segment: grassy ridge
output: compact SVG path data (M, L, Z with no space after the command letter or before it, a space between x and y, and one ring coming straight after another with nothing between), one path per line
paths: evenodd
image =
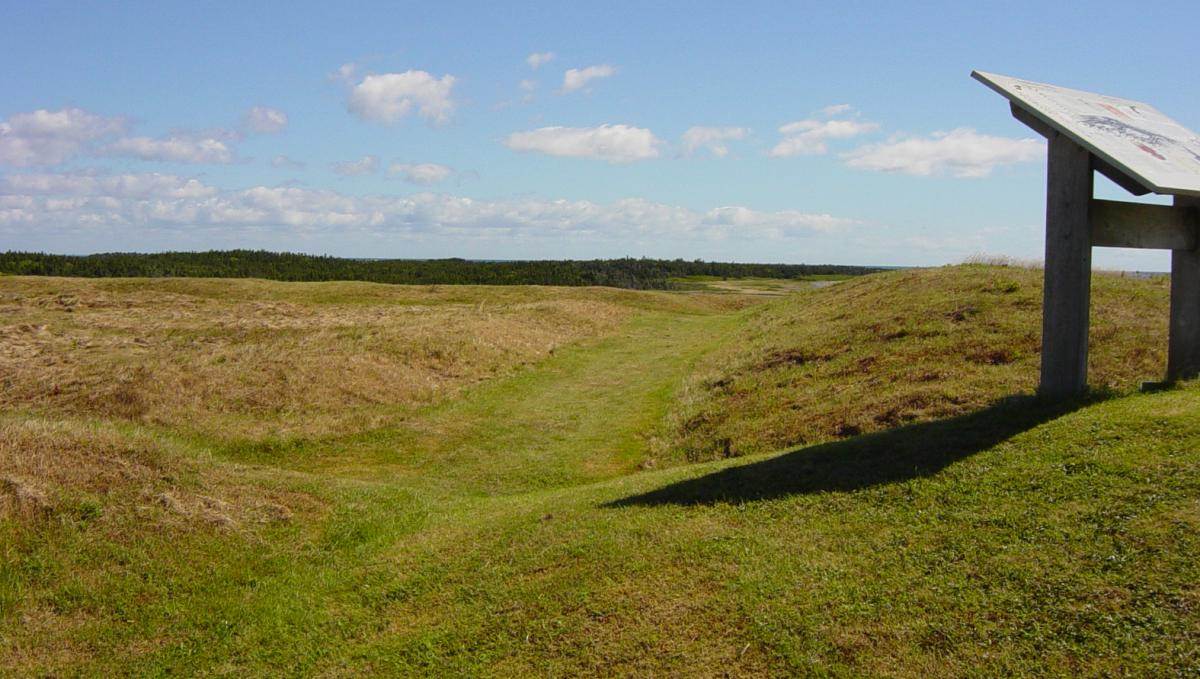
M693 460L773 450L974 412L1007 395L1034 391L1040 362L1041 271L1026 268L972 265L896 272L843 282L834 288L793 295L758 307L741 327L736 339L698 368L689 381L663 449L684 451ZM1136 389L1141 381L1159 379L1165 373L1169 278L1142 279L1099 273L1093 276L1092 318L1089 381L1094 388L1120 394Z
M1161 283L1098 279L1094 371L1112 385L1095 400L1052 409L1013 394L1032 386L1027 354L1008 362L963 362L916 386L967 395L958 412L918 412L890 423L875 417L908 398L909 371L943 364L963 346L998 352L1023 347L1037 323L1036 272L992 267L956 267L938 271L889 273L765 302L729 295L459 288L450 300L423 289L297 287L259 282L119 282L0 279L6 317L61 334L122 330L111 309L144 303L143 321L171 316L176 293L214 298L222 317L257 319L254 333L229 329L227 352L289 334L288 317L321 327L346 315L348 300L405 326L414 305L439 314L452 338L494 312L536 329L545 303L571 301L553 317L602 318L568 322L552 350L502 352L492 371L464 382L446 397L422 401L392 394L369 423L333 418L311 431L295 425L286 409L260 411L266 427L227 430L227 420L178 400L155 401L159 417L28 400L0 415L0 668L11 674L486 675L570 674L911 676L1016 675L1179 675L1200 666L1199 565L1200 392L1194 385L1154 395L1127 395L1138 378L1159 375L1158 356L1131 361L1133 344L1157 348L1153 335L1125 337L1142 319L1132 303L1162 305ZM877 356L877 369L845 374L843 398L803 399L797 368L818 387L868 354ZM772 451L687 465L726 449L697 446L697 428L679 428L700 412L713 414L711 436L731 439L730 454ZM35 345L43 371L122 344L85 347L49 341ZM829 338L844 352L826 362L772 363L777 352L807 352ZM831 429L854 402L872 425L864 435ZM803 430L815 421L811 443L780 451L771 447ZM439 369L454 374L477 358L450 353ZM370 354L372 338L347 337L343 351ZM51 302L68 293L77 297L75 312L56 310ZM173 323L185 328L198 318L181 310ZM294 359L320 347L299 344ZM113 306L85 306L99 295ZM754 403L752 384L768 393Z

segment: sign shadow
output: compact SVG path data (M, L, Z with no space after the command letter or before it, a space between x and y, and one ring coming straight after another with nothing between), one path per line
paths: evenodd
M679 481L661 488L604 504L608 508L635 506L738 504L802 494L854 491L933 475L951 464L994 446L1016 435L1103 398L1094 392L1089 398L1050 403L1031 396L1009 397L977 412L953 418L912 425L828 443L807 446L762 461L734 466L700 477Z

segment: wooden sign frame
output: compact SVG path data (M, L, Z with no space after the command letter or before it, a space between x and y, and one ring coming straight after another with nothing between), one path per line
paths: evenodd
M1113 139L1079 128L1062 109L1043 110L1029 92L1038 91L1065 97L1059 101L1142 106L1173 126L1157 128L1189 135L1184 151L1191 154L1197 136L1145 104L975 71L971 76L1009 99L1012 115L1047 139L1046 247L1040 394L1049 398L1069 397L1086 391L1092 247L1127 247L1172 250L1169 340L1166 376L1168 382L1200 376L1200 156L1196 157L1195 177L1186 154L1167 171L1166 163L1172 160L1151 149L1149 153L1164 162L1160 168L1153 161L1141 162ZM1093 197L1093 172L1099 172L1136 196L1152 192L1174 196L1174 206L1098 200Z

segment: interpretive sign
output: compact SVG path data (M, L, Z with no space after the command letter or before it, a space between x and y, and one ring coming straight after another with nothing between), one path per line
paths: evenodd
M1200 196L1200 137L1147 103L1071 89L1000 75L975 71L971 75L1052 128L1132 177L1153 192L1163 194Z
M1049 397L1070 396L1086 389L1092 246L1171 249L1172 275L1167 381L1200 376L1200 215L1200 137L1146 103L977 71L971 75L1009 100L1013 116L1048 139L1045 271L1040 392ZM1137 196L1150 192L1174 195L1174 207L1094 199L1093 172L1098 171Z

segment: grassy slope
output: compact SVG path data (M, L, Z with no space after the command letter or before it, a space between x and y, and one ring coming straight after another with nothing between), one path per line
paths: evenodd
M1192 557L1200 546L1197 390L1097 404L1060 417L1017 405L935 427L903 430L782 455L649 473L580 489L488 503L445 518L429 533L450 532L418 549L393 550L395 570L410 574L390 581L398 599L389 608L394 627L355 648L368 667L474 671L493 663L500 673L565 672L698 673L792 671L949 676L1028 673L1165 675L1196 668L1200 570Z
M738 448L768 448L796 411L789 401L745 407L724 388L697 390L712 380L760 379L774 399L800 390L799 383L760 377L792 365L764 365L761 358L814 343L808 313L837 305L862 312L842 319L842 333L858 338L855 318L924 304L914 294L950 285L946 300L983 300L994 278L1015 277L1022 295L1032 272L966 267L911 276L896 272L737 313L636 296L618 330L561 346L531 366L464 389L457 398L411 407L381 427L284 439L186 432L144 420L94 420L66 409L7 415L0 424L0 466L7 478L45 480L43 488L6 486L7 519L0 519L0 634L6 671L28 673L317 673L352 676L366 671L507 674L581 672L720 674L828 673L959 676L970 673L1171 674L1197 668L1200 477L1200 392L1195 388L1112 399L1054 413L1024 400L998 400L1029 383L1027 358L941 375L942 389L971 395L960 416L918 415L906 426L786 452L682 466L696 430L678 428L699 410L726 413L720 425L742 433ZM1099 370L1130 377L1144 368L1108 363L1127 354L1104 349L1121 294L1161 305L1161 285L1103 280L1098 290ZM927 352L982 333L994 350L1023 342L1037 310L1016 303L988 322L957 321ZM887 411L876 380L848 378L866 413ZM810 418L841 418L842 400L808 402ZM884 355L902 336L860 350ZM892 307L863 304L882 289Z
M698 460L733 454L762 452L963 414L988 406L1001 396L1034 391L1039 367L1041 272L1017 267L965 266L889 273L840 283L835 288L790 296L760 307L749 317L735 339L700 366L689 383L664 446ZM1168 281L1164 278L1141 280L1098 273L1093 280L1093 317L1089 378L1093 387L1126 394L1142 381L1161 378L1165 364Z

